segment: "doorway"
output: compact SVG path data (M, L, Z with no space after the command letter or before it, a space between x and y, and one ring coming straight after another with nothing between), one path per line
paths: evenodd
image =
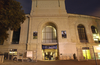
M90 50L88 49L83 49L85 50L81 50L83 51L83 55L84 59L91 59Z
M43 60L57 60L58 58L57 49L43 49L42 52L43 56Z

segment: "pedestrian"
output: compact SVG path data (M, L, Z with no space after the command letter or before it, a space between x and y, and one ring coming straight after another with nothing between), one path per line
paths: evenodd
M75 61L76 58L76 54L74 52L73 57Z

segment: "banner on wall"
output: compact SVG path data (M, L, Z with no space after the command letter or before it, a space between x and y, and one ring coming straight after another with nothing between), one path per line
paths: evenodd
M62 35L62 38L66 38L67 34L66 36L66 31L61 31Z
M42 45L42 49L57 49L57 45Z
M36 30L34 33L33 31L33 39L37 39L38 32L37 34Z

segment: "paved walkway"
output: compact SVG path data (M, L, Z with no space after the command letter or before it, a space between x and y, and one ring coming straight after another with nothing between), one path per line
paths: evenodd
M25 62L15 61L5 60L4 63L0 63L0 65L96 65L95 61L94 60L84 61L70 60L66 60L60 61L62 60L56 61L45 61L31 62ZM97 64L100 65L100 60L99 61L98 59Z

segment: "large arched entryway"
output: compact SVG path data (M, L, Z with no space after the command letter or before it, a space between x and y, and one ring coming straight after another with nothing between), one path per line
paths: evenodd
M42 29L42 54L43 60L57 60L58 56L58 50L57 37L57 30L56 26L52 23L48 23L44 25Z

